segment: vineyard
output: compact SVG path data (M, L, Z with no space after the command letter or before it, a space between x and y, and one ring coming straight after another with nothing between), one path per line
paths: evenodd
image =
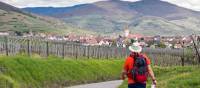
M64 58L74 58L78 59L80 57L84 57L88 59L93 58L99 59L120 58L124 58L129 55L130 52L129 52L128 48L117 47L113 46L109 47L110 46L87 46L79 43L75 43L66 41L54 41L41 38L32 37L28 38L9 36L1 36L0 39L0 52L2 55L13 56L20 54L24 54L30 56L37 54L43 57L54 56ZM180 49L161 49L143 48L143 53L145 53L152 59L152 63L155 65L169 66L176 65L184 65L197 64L198 61L193 52L193 50L189 49L184 49L186 50Z

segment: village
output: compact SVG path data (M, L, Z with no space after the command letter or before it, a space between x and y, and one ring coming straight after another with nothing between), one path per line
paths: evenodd
M123 33L123 34L115 36L107 36L95 35L78 35L74 34L60 35L51 33L47 34L43 33L31 33L33 32L19 34L18 32L6 32L4 31L0 32L0 36L11 36L30 37L38 37L41 39L61 41L66 41L70 42L79 43L86 46L90 45L91 46L110 46L125 47L130 46L132 42L136 41L139 42L142 47L159 48L160 48L179 49L187 47L192 47L193 43L192 38L193 36L195 40L200 40L200 36L193 35L183 36L164 36L160 35L150 36L146 36L141 34L135 33L131 33L130 30L126 29L125 29Z

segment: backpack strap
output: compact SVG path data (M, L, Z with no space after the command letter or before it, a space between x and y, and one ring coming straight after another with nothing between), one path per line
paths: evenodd
M146 63L147 66L147 58L142 54L139 55L144 58Z

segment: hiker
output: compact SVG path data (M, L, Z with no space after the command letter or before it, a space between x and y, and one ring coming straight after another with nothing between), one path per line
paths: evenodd
M124 80L126 76L128 79L128 88L146 88L146 83L148 75L151 77L153 84L154 85L156 85L157 82L151 67L150 64L150 60L146 55L141 53L142 49L142 48L138 42L133 43L130 47L129 45L129 49L131 52L130 56L128 56L124 64L123 70L122 71L121 78Z

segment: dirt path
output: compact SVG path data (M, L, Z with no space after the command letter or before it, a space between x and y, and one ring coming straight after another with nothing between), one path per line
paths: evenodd
M112 81L104 82L96 83L81 85L69 87L65 87L68 88L118 88L119 86L120 85L121 85L123 81L121 80L115 80L117 81Z

